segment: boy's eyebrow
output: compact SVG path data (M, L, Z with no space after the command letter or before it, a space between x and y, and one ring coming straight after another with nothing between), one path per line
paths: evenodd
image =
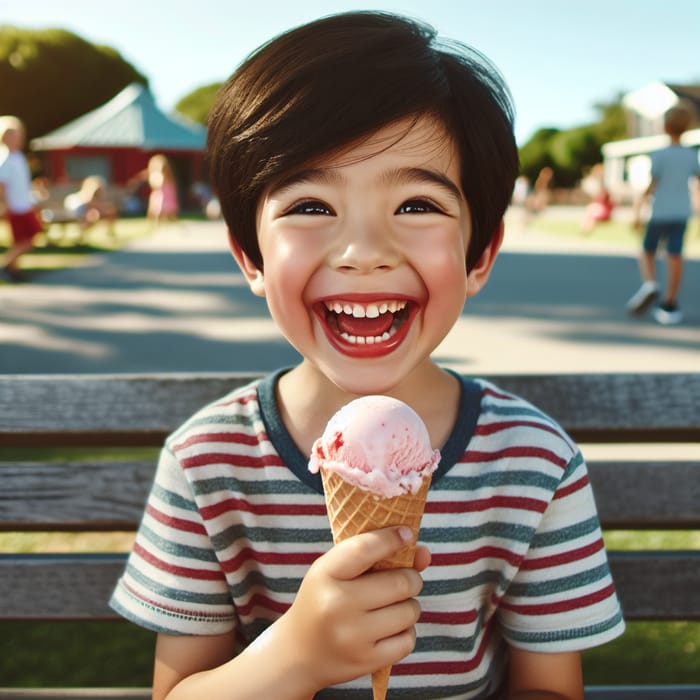
M446 175L439 171L427 168L413 167L399 168L390 171L385 174L385 178L388 182L405 183L425 183L438 185L458 201L462 200L463 196L458 186Z
M310 168L297 171L275 183L271 188L270 193L281 194L284 190L305 182L315 182L329 184L342 184L344 181L344 177L334 170L325 168Z
M382 179L388 183L406 184L415 183L425 183L437 185L447 192L450 196L459 201L463 199L461 191L457 185L443 173L432 169L416 167L390 169L384 174ZM285 190L298 184L306 182L317 182L329 184L343 184L345 177L332 168L309 168L294 173L275 184L271 189L271 193L279 194Z

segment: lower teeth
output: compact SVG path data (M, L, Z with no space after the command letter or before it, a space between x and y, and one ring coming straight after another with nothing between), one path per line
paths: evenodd
M384 342L390 338L396 331L392 328L390 332L386 332L380 336L355 336L345 333L341 333L341 337L348 342L355 344L363 344L372 345L372 344Z

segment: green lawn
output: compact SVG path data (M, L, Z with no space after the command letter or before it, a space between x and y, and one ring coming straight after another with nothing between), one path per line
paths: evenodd
M588 239L604 243L628 245L632 250L638 250L641 244L642 232L633 229L625 220L613 220L597 225L587 237L581 233L581 221L571 216L558 216L555 209L551 213L547 212L543 215L535 217L528 223L528 229L537 233L554 236L561 238L580 239ZM685 237L684 254L695 257L700 257L700 217L694 217L689 222Z

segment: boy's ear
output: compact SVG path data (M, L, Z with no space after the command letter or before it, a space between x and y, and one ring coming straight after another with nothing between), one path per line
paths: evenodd
M262 271L254 264L238 243L236 239L229 233L229 246L233 256L239 266L247 281L252 292L257 296L264 297L265 295L264 279Z
M471 269L467 271L467 298L475 296L486 284L504 238L504 221L501 220L490 242L483 252L481 257Z

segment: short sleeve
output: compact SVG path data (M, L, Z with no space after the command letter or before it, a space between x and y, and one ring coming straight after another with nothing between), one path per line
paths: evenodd
M166 447L161 453L154 482L127 566L114 591L110 604L115 611L133 622L155 631L173 634L222 634L233 629L236 623L235 610L224 574L219 564L182 467L172 453Z
M580 650L607 642L624 633L624 621L610 572L587 470L581 454L577 453L564 470L564 474L546 510L526 556L500 603L498 613L504 636L511 645L534 651L553 652Z

